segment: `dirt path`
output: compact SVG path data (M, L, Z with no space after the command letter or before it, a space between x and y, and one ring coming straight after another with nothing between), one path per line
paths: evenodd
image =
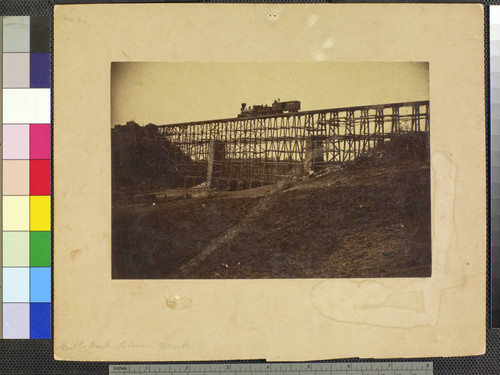
M245 193L237 192L234 194L225 194L231 199L237 199L245 196L262 197L256 205L247 213L243 219L220 236L211 241L200 253L180 268L179 274L173 273L173 278L178 277L183 278L190 275L194 269L200 265L204 261L215 251L223 246L232 242L241 232L245 226L259 216L266 215L267 212L272 203L287 185L284 183L279 183L274 185L266 187L264 189L258 188L258 190L253 192L245 191Z

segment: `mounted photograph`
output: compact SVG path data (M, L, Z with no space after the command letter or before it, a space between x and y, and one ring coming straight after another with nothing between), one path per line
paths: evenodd
M203 62L113 62L111 66L112 279L272 279L333 278L411 278L430 277L432 268L431 229L430 118L429 64L425 62L255 62L241 63Z
M54 57L53 180L54 310L54 355L57 360L155 362L263 360L270 362L320 361L344 358L417 358L480 355L486 351L486 315L487 213L484 74L484 6L469 4L164 4L100 4L55 6L54 14Z

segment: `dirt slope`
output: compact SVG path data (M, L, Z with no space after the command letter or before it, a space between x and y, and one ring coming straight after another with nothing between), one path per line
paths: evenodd
M346 277L413 277L430 276L431 266L430 176L427 144L416 145L412 142L403 141L387 144L363 160L330 170L322 175L302 180L294 180L274 186L269 194L252 196L251 189L244 194L224 192L208 198L178 199L146 206L113 207L113 278L292 278L315 277L327 278Z
M112 177L113 193L120 200L127 199L131 192L170 187L174 188L180 186L182 182L177 173L176 166L181 160L186 161L191 160L182 151L160 135L156 126L152 124L142 127L132 121L123 126L117 126L112 129L112 167L113 173Z

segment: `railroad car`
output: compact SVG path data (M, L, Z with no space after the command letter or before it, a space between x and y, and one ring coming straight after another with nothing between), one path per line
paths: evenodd
M246 103L242 103L241 106L240 114L238 114L238 118L249 117L257 117L278 114L282 114L286 112L291 113L297 113L300 109L300 101L290 101L280 102L279 100L275 100L271 106L267 105L255 105L247 107Z
M275 100L272 105L272 111L278 113L288 112L293 113L298 112L300 109L300 101L287 101L283 102L277 101Z

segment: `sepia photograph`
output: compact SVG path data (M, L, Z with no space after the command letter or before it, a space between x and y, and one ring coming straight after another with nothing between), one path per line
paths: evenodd
M117 62L112 64L111 108L112 112L112 274L114 279L219 279L430 277L431 273L430 140L429 68L426 62L386 63L143 63Z

